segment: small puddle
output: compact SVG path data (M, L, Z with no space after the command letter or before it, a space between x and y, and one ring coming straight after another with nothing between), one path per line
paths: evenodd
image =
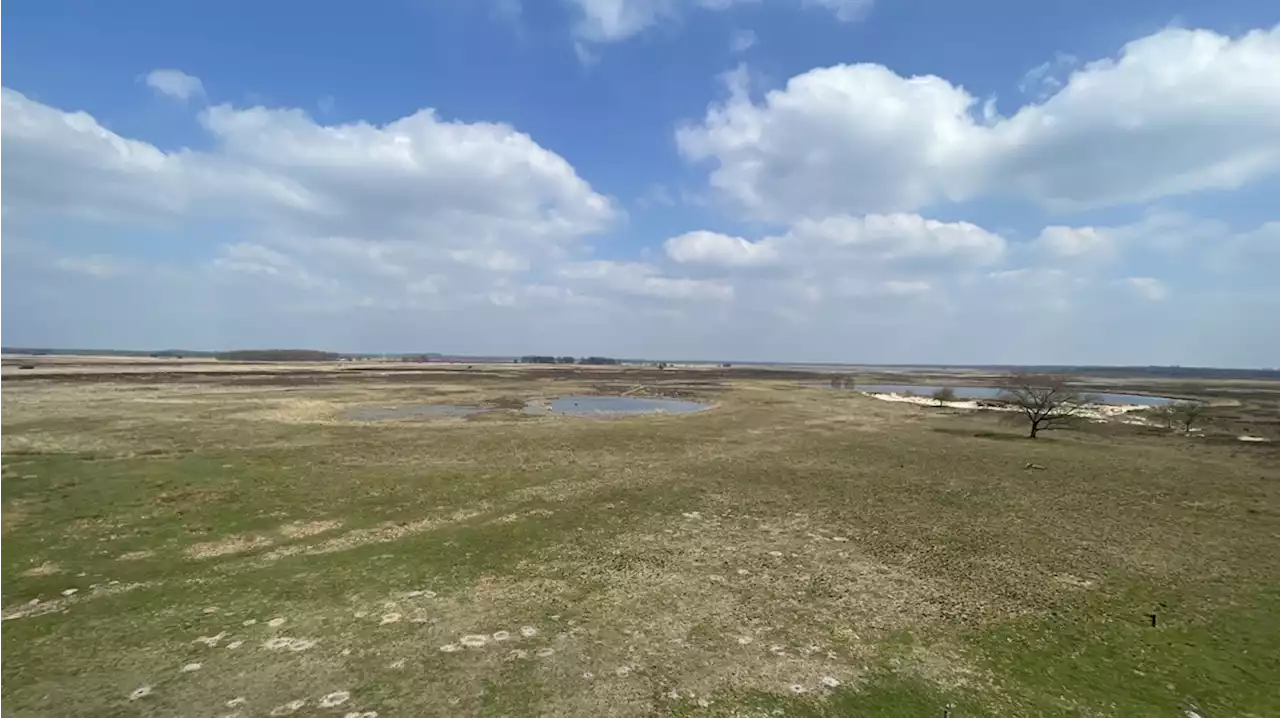
M461 417L469 416L487 410L481 407L446 404L412 404L387 407L363 407L351 409L341 413L339 418L356 421L373 421L407 419L431 419Z
M552 413L579 416L601 416L669 413L674 414L692 413L710 408L709 404L699 402L675 399L614 396L566 396L553 399L544 404L527 406L525 412L540 414Z

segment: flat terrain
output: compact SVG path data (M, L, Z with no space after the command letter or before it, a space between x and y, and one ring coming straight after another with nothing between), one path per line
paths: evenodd
M159 365L5 369L3 391L3 715L21 716L850 716L1051 716L1278 716L1280 701L1280 443L1236 441L1237 432L1277 439L1280 387L1256 382L1105 386L1213 398L1219 422L1198 439L1122 423L1090 424L1032 441L992 414L896 404L814 386L822 377L763 370L452 367ZM603 419L523 414L520 404L572 393L625 393L700 399L715 406L696 414ZM445 402L488 407L472 416L374 422L343 420L349 409Z

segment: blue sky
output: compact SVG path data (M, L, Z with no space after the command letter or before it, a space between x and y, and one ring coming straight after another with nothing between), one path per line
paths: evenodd
M1280 178L1280 11L1268 2L942 2L938 0L408 0L365 4L302 2L212 4L47 2L8 6L4 33L3 214L5 345L214 348L289 345L360 351L530 352L772 360L1276 365L1280 356Z

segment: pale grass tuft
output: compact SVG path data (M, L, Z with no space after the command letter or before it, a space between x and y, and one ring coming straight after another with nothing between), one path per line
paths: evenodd
M219 540L194 544L186 549L185 554L188 558L201 560L237 554L269 546L273 543L269 538L253 535L236 535Z
M151 695L153 691L152 687L148 685L143 685L132 692L129 697L129 700L134 701Z
M156 552L152 550L135 550L119 555L116 560L123 561L133 561L144 560L153 557Z
M216 647L221 640L228 634L224 631L212 636L202 636L193 640L193 643L199 643L211 648Z
M287 539L296 539L309 537L340 528L344 524L337 520L318 520L309 522L295 522L283 525L279 529L279 533Z
M488 644L488 636L477 634L463 635L459 640L459 643L464 646L470 648L481 648Z
M319 706L323 708L329 708L341 706L349 700L351 695L349 691L336 691L328 694L322 697L319 702Z
M296 699L285 704L273 708L270 712L270 716L278 716L291 715L306 706L307 701L304 699Z

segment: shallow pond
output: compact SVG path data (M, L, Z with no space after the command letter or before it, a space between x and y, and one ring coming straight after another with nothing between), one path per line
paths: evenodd
M1169 403L1175 400L1165 397L1089 391L1085 390L1080 393L1100 403L1115 405L1129 405L1156 406ZM854 390L866 393L880 393L913 394L923 396L930 396L942 387L934 385L857 385ZM997 387L964 387L951 387L957 399L993 399L998 397L1002 390Z
M565 396L553 399L541 406L530 406L525 409L531 413L553 413L579 416L647 414L660 413L690 413L710 408L709 404L691 401L674 399L615 396Z
M389 407L359 407L344 412L339 416L344 419L358 421L372 421L410 419L432 419L458 417L464 417L484 411L483 407L446 404L409 404Z

